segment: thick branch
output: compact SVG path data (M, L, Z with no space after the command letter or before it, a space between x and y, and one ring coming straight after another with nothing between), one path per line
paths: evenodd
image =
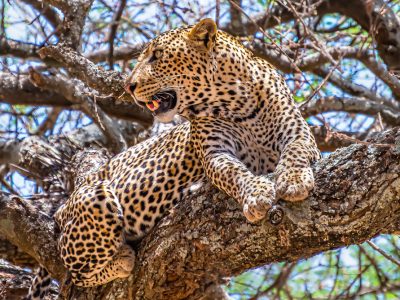
M36 261L30 256L16 247L16 246L12 244L6 239L0 235L0 259L4 259L10 262L15 265L20 266L26 267L33 268L38 266Z
M66 275L62 267L62 262L57 249L56 243L57 235L52 218L42 213L27 201L0 192L0 233L12 243L28 254L41 264L45 266L54 276L60 280Z
M66 99L62 95L51 92L45 92L36 87L32 84L27 76L18 76L0 72L0 101L11 104L43 105L62 106L69 106L70 102Z
M13 141L0 142L0 164L13 164L18 165L29 172L28 176L34 174L39 178L43 178L63 169L68 162L70 157L75 154L76 150L100 145L106 148L107 144L107 140L96 125L92 124L68 133L68 135L51 136L48 141L33 135L19 142ZM127 140L128 145L132 146L145 139L148 138L148 134L140 126L136 126L129 122L119 121L118 126Z
M18 76L0 72L0 102L11 104L36 105L43 105L69 108L73 105L63 94L53 91L43 90L33 85L28 76L22 75ZM136 104L122 103L116 104L113 97L97 97L97 103L106 113L119 118L137 122L147 127L152 124L152 119L151 115L144 111L139 109Z
M123 89L123 82L124 78L121 73L114 71L107 71L97 66L92 62L81 55L72 49L60 44L43 48L39 52L42 58L49 56L60 62L68 68L69 72L93 88L102 93L107 95L111 93L120 98L125 93Z
M362 143L367 137L369 132L340 132L332 131L328 128L324 126L312 126L311 129L313 134L315 138L319 149L323 152L332 152L340 148L346 147L356 143Z
M300 108L304 117L307 117L325 112L332 111L343 111L351 113L360 113L373 116L378 116L376 115L381 114L383 120L388 124L394 126L400 126L400 113L382 104L368 100L369 99L355 97L351 98L341 97L343 98L335 97L324 97L322 98L314 99L310 101Z
M117 98L123 100L125 92L123 88L124 77L121 73L114 71L107 71L102 68L97 66L92 62L72 49L60 44L43 48L39 52L42 58L47 57L51 57L58 61L68 68L69 72L88 85L105 95L113 94ZM126 98L130 97L129 95L125 95Z
M72 1L62 0L47 0L45 2L58 8L64 13L64 18L62 24L57 28L61 41L65 44L74 49L79 49L81 41L81 36L83 29L85 23L86 15L93 1L94 0L76 0Z

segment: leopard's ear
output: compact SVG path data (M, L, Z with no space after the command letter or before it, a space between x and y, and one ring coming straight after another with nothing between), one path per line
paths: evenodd
M196 46L203 50L210 51L213 47L215 43L217 31L217 25L212 19L208 18L202 20L192 28L188 35L189 40L195 43Z

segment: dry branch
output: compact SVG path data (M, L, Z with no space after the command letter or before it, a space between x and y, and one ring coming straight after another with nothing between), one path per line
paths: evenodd
M76 0L72 1L66 0L46 0L44 4L49 4L58 8L63 12L64 16L62 23L56 28L58 32L60 39L66 45L74 49L79 49L81 44L81 36L85 22L86 17L87 13L90 8L92 4L93 0Z
M38 267L37 261L14 245L0 235L0 259L3 259L17 266L32 268Z
M0 40L0 55L7 56L12 56L21 58L26 59L35 59L35 60L39 59L39 56L37 52L38 48L36 45L32 44L25 43L17 41L9 40L7 40L3 39L5 40Z
M62 63L68 70L72 74L92 88L103 94L108 95L111 93L118 99L123 99L125 92L123 88L124 77L121 73L114 71L107 71L100 67L95 65L95 64L66 45L58 44L58 45L42 48L39 52L42 58L50 57ZM128 94L124 97L130 97Z
M62 94L56 91L44 90L35 86L26 75L13 75L0 72L0 102L11 104L52 106L68 108L72 108L73 103ZM146 127L150 126L153 120L151 115L145 111L140 109L135 104L123 103L116 104L114 98L115 97L98 97L96 102L102 110L111 115L119 118L137 122ZM72 84L72 79L64 84Z
M354 98L346 97L321 97L323 98L314 99L310 101L301 107L302 115L306 117L319 114L330 111L345 111L349 113L362 113L368 115L374 116L381 114L383 120L388 124L394 126L400 126L400 113L393 109L382 104L368 100L369 99L362 98L352 97Z
M124 61L135 59L138 57L143 47L143 44L135 44L137 45L124 46L116 47L113 52L113 57L115 61L122 60L126 60ZM96 63L102 62L107 60L109 53L109 49L104 49L106 50L99 50L88 54L86 57L93 62Z

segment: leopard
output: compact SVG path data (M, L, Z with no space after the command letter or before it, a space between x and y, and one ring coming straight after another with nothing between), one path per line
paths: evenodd
M242 44L236 37L218 29L216 23L208 17L193 26L171 30L160 35L149 43L138 58L138 62L127 79L126 89L131 95L135 103L150 110L155 117L163 122L170 122L175 115L180 115L191 123L191 134L194 139L197 154L208 177L214 185L236 199L243 207L244 214L249 221L254 222L264 218L270 204L277 198L292 202L305 200L314 186L314 177L310 165L321 156L309 127L300 112L284 79L270 63L256 55ZM261 175L274 171L275 183Z
M142 239L167 212L189 194L195 184L209 181L220 190L236 200L247 220L253 223L265 218L269 210L280 199L292 202L305 200L315 185L311 164L320 158L320 153L309 127L301 115L283 78L271 64L255 55L234 37L218 28L213 19L203 19L195 25L177 28L163 33L148 43L138 58L135 66L125 82L125 91L130 94L132 102L151 112L155 118L162 122L170 122L177 114L187 121L159 135L144 141L113 157L95 173L91 174L77 186L66 202L56 212L54 218L61 231L58 243L62 259L75 285L83 287L102 285L118 278L126 278L131 274L135 263L135 252L127 243ZM274 180L267 176L270 172L274 174Z

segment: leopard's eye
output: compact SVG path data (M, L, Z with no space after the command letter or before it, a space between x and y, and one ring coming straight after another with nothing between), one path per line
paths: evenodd
M153 62L160 58L162 55L162 50L156 50L154 51L153 51L152 55L149 60L149 63Z
M155 50L154 53L154 55L157 59L161 57L162 55L162 50Z

